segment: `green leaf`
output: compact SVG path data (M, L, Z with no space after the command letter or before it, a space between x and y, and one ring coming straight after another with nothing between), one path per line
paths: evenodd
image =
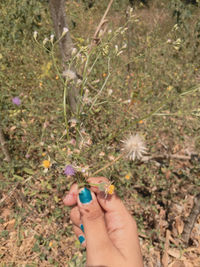
M23 168L23 171L28 174L33 175L34 175L34 171L31 169L27 168Z

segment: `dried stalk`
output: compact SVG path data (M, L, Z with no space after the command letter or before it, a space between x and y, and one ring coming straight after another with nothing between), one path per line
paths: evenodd
M10 155L8 150L6 146L6 142L5 140L3 131L1 127L0 128L0 141L2 149L3 152L5 156L5 160L9 162L11 161Z
M197 218L197 217L200 213L200 193L195 197L194 202L190 215L186 218L184 227L182 235L182 239L186 245L187 244L188 244L191 233Z
M105 21L105 18L107 15L113 2L113 0L110 0L110 1L104 14L97 28L93 37L93 41L96 45L99 41L98 35L100 31L100 30L102 27L107 21L106 19Z

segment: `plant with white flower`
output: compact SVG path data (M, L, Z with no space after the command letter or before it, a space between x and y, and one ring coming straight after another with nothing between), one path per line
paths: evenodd
M64 27L63 30L61 37L62 37L70 30L66 27Z
M43 40L43 45L45 45L49 40L47 37Z
M142 137L138 134L134 135L130 135L126 140L122 141L123 142L123 146L122 150L124 155L131 160L133 160L138 159L138 160L142 159L143 155L147 153L147 149L144 141Z
M52 34L51 33L50 38L51 43L53 43L55 35L54 37L54 34Z
M38 33L37 31L34 31L33 36L36 41Z

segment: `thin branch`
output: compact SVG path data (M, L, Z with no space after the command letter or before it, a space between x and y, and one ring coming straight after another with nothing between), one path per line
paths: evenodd
M5 160L9 162L11 161L10 155L8 150L6 146L6 142L5 140L3 131L1 127L0 128L0 141L2 149L3 152L5 156Z
M195 197L194 202L190 215L186 218L184 227L182 235L182 239L186 245L187 244L188 244L191 233L197 218L197 217L200 213L200 193Z
M91 178L92 177L96 175L100 172L106 169L111 166L117 161L124 156L124 154L120 154L119 156L115 158L112 162L110 162L98 170L91 174Z
M104 14L97 28L93 37L93 43L94 41L96 45L98 39L98 35L102 26L108 21L106 20L105 19L105 18L107 15L113 2L113 0L110 0L110 1Z
M160 155L158 154L156 155L157 154L150 156L144 156L142 159L142 161L146 162L147 161L153 160L158 161L156 160L170 159L170 158L182 160L191 160L192 156L197 156L197 157L199 156L195 154L195 155L188 156L184 155L174 154L164 154Z

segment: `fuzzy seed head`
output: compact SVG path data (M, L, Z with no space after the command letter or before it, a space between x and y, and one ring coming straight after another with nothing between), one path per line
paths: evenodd
M123 152L126 156L128 158L131 160L140 159L143 157L143 153L144 155L147 151L147 149L145 143L143 139L140 135L136 134L137 135L130 135L125 141L121 141L123 142L123 149L122 147Z

